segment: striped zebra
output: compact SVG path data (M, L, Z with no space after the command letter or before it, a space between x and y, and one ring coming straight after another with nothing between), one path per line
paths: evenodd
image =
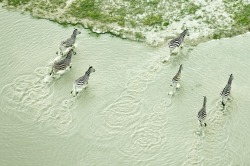
M189 36L189 34L188 29L187 29L183 31L177 38L173 39L168 43L170 50L170 54L171 54L173 50L177 47L181 46L181 48L184 41L184 39L186 35Z
M80 77L74 81L73 86L73 91L72 89L71 94L73 93L74 97L76 95L85 88L87 87L88 82L90 74L90 73L95 72L95 69L91 66L90 66L83 76Z
M224 108L227 101L229 94L230 96L231 88L232 81L234 78L232 74L231 74L228 80L228 82L224 88L221 93L222 100L222 104Z
M63 55L63 48L67 48L66 49L70 47L74 47L72 46L74 45L76 40L76 36L79 34L81 34L81 33L78 29L74 29L74 30L70 38L66 39L66 40L61 42L60 47L59 47L61 55ZM58 52L57 53L58 55Z
M203 122L206 128L206 123L204 122L207 115L206 112L206 104L207 100L206 96L202 96L204 97L203 105L199 112L198 111L198 115L197 116L201 126L202 126Z
M70 49L70 50L67 54L67 56L63 59L60 60L56 62L55 61L52 67L52 72L51 70L50 75L55 74L59 71L62 71L68 68L69 66L69 68L73 67L71 65L71 58L73 54L75 55L76 53L72 50L74 49Z
M179 69L176 75L174 76L172 80L172 84L169 86L173 86L173 88L179 88L180 86L178 82L179 82L181 75L181 71L183 70L183 66L182 63L179 67Z

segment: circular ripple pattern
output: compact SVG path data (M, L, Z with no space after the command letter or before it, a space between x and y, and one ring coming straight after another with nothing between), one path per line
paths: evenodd
M61 134L67 131L72 130L72 119L71 110L77 106L76 99L71 97L59 100L57 104L53 103L51 98L53 93L53 85L44 82L44 78L48 75L49 68L45 67L40 67L34 70L34 74L29 75L25 75L17 77L13 82L3 87L1 93L0 105L3 106L2 110L9 113L14 115L24 121L37 121L44 127L51 130L51 134Z
M141 99L143 98L144 93L148 87L149 84L155 80L157 74L161 69L161 64L159 60L160 59L156 59L149 63L151 64L144 65L144 70L135 71L131 71L129 76L130 78L125 85L124 90L118 98L114 102L110 104L105 108L103 112L99 113L98 116L94 115L91 120L92 127L91 131L94 136L104 139L111 139L117 137L117 135L123 135L127 131L134 130L135 127L139 125L138 123L140 118L142 114L142 109L141 105L142 105ZM134 134L133 138L137 138L142 136L139 131ZM94 127L97 125L98 123L98 127Z
M152 110L152 114L148 115L145 116L140 119L138 124L132 132L130 129L130 131L126 133L122 136L124 140L122 142L124 143L119 145L119 149L118 149L121 154L130 158L131 162L130 164L135 163L142 163L147 161L152 160L158 155L161 153L162 148L167 140L166 133L167 124L168 120L165 115L168 105L166 105L166 103L161 102L153 107Z
M223 111L220 105L220 101L219 101L215 103L217 105L212 109L210 109L208 115L208 119L207 121L209 122L207 128L203 127L199 127L199 128L195 133L197 134L192 145L188 151L187 156L186 155L187 159L183 164L184 165L215 165L217 166L222 165L232 165L235 159L232 157L237 155L229 149L228 144L230 132L227 126L231 123L230 118L230 117L225 116L225 110L226 112L231 111L233 111L233 109L224 109ZM211 156L216 156L216 158L215 158ZM220 159L223 158L223 160ZM223 161L224 163L221 162Z

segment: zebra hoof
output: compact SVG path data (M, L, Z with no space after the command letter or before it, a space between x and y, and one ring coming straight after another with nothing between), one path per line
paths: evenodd
M70 70L72 67L73 66L70 66Z
M73 92L74 91L69 92L72 94Z
M58 56L58 51L56 53Z
M168 93L168 95L173 96L173 92L172 91Z
M204 122L205 128L207 126L206 122L205 124Z
M52 75L52 73L49 73L49 75Z

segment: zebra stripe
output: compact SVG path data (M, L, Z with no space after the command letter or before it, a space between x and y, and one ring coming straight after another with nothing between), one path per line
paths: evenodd
M202 124L203 122L206 127L206 123L204 123L205 120L207 115L206 110L206 103L207 99L205 95L204 97L203 106L198 113L198 115L197 116L201 126L202 126Z
M62 46L67 47L72 47L75 42L76 38L77 35L82 33L76 29L74 29L73 33L70 38L69 38L61 43Z
M182 64L181 64L177 73L173 78L172 80L173 84L178 82L179 81L181 76L181 72L183 68Z
M73 93L74 96L78 94L78 92L82 90L83 89L85 84L88 84L88 80L89 80L90 73L95 72L95 70L91 65L89 68L85 73L85 74L76 80L75 81L73 85L73 90L70 92Z
M86 71L84 76L81 77L76 80L75 81L76 86L81 86L87 83L89 79L90 74L91 72L95 72L95 70L91 65L87 71Z
M227 99L231 92L231 87L232 81L234 78L232 74L231 74L228 80L228 82L226 86L224 88L221 93L222 101L222 105L225 106Z
M173 39L168 43L169 47L170 48L174 49L174 48L178 47L183 43L184 39L185 36L188 35L188 29L187 29L183 31L177 38Z
M72 55L75 54L72 48L68 53L66 57L63 59L59 61L54 63L52 67L52 72L51 71L50 75L53 73L56 73L57 71L64 70L69 66L70 66L71 60Z

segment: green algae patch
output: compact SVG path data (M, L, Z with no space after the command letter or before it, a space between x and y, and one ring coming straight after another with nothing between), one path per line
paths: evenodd
M22 5L24 5L30 2L32 0L9 0L7 1L8 5L16 7Z
M166 41L182 32L187 27L190 31L190 40L193 44L197 40L202 42L205 39L219 39L225 37L229 37L243 33L244 33L250 30L250 4L243 0L230 0L216 1L208 0L204 1L196 0L191 2L187 0L182 0L178 1L172 0L149 0L145 1L139 0L121 0L117 1L103 0L0 0L5 7L9 9L17 9L23 12L27 11L37 18L45 18L59 23L65 26L78 24L91 30L96 33L109 33L122 38L126 38L139 41L145 41L150 45L160 45L166 43Z
M244 5L242 10L241 11L236 13L234 17L235 21L237 25L247 26L249 29L250 25L250 4L248 5Z
M70 9L68 13L73 16L77 18L88 18L96 20L99 20L102 16L101 12L98 6L95 2L94 0L84 0L82 1L77 1L72 4Z
M161 25L163 21L162 16L160 15L155 15L153 14L148 16L144 19L143 24L145 25L152 26L153 25L157 25L155 24Z

